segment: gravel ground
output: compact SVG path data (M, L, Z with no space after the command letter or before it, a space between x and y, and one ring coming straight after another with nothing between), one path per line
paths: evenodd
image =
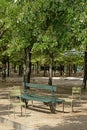
M6 125L2 123L0 123L0 130L16 130L10 126Z
M24 114L21 118L20 113L20 108L16 108L16 116L15 120L12 112L14 111L13 110L11 107L10 112L10 117L8 117L7 104L8 106L7 94L9 89L11 89L11 88L7 82L6 84L8 87L1 88L0 91L0 116L12 121L14 121L20 123L25 126L32 128L34 128L37 130L86 130L87 128L87 90L83 92L82 93L82 103L77 106L74 107L74 112L71 112L71 108L70 105L65 104L65 112L63 113L62 109L62 105L57 105L57 109L56 114L51 114L49 108L43 104L38 102L34 102L34 107L30 106L27 110L27 114L25 117ZM82 79L73 79L73 78L69 80L67 79L57 79L53 80L53 83L58 85L59 91L57 92L60 92L63 96L63 93L68 95L69 97L70 93L71 89L72 86L81 86L82 84ZM4 124L0 124L0 130L16 130L12 128L11 128L3 123ZM47 83L47 79L43 78L42 77L41 82L40 82L40 78L36 78L35 77L34 82L43 83ZM14 84L13 82L12 86Z

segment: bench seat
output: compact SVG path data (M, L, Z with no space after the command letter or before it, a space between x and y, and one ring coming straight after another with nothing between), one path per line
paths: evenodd
M56 99L55 98L53 99L52 97L48 97L36 95L30 94L30 95L25 93L23 95L22 93L22 98L28 100L33 100L43 102L50 103L51 102L55 102Z

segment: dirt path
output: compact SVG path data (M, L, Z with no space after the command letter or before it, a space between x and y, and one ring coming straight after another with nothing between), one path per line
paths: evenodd
M8 103L7 96L9 89L11 89L11 84L13 87L13 84L20 85L21 85L21 79L17 80L18 81L10 79L11 81L12 82L2 83L2 87L0 89L0 116L12 121L14 121L20 123L25 126L32 128L34 128L37 130L86 130L87 126L87 90L86 91L82 90L82 103L74 107L74 112L71 112L71 108L70 105L65 104L65 112L63 113L62 109L62 105L57 105L56 112L56 114L51 114L49 108L43 104L39 102L34 102L34 107L30 106L27 110L27 115L25 118L24 114L21 118L20 113L20 108L16 108L16 117L14 120L13 114L13 110L11 107L10 112L10 117L8 117L8 112L7 107ZM58 86L58 95L60 96L64 96L64 95L68 96L71 95L71 88L73 85L76 86L81 86L82 84L82 80L80 79L54 79L52 83ZM46 84L48 80L43 77L43 78L36 78L32 79L32 82L40 83L44 83ZM2 130L4 130L3 128ZM8 130L10 130L9 128ZM31 105L31 102L30 103Z
M13 127L6 125L2 123L0 123L0 130L15 130Z

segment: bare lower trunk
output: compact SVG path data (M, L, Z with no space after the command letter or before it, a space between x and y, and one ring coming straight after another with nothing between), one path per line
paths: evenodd
M87 76L87 52L85 52L84 59L84 73L83 82L83 86L85 90L86 88Z
M53 72L52 68L53 64L53 55L50 55L50 60L49 73L49 79L48 84L51 85L52 85L52 76Z
M2 81L6 81L6 63L2 63Z
M29 83L30 82L31 70L31 50L28 48L26 48L25 51L25 64L24 77L24 81Z

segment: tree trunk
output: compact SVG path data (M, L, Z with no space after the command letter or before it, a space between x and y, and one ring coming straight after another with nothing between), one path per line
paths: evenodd
M30 82L31 70L31 49L30 48L26 48L25 51L25 68L24 72L25 70L24 75L24 81L29 83Z
M2 81L6 81L6 63L2 63Z
M86 88L87 76L87 52L85 52L84 59L84 73L83 82L83 86L85 90Z
M14 66L14 73L17 73L17 68L15 67L17 67L15 63Z
M60 76L63 76L64 72L64 66L60 64Z
M7 66L8 64L7 69L7 76L9 77L10 65L9 60L8 58Z
M23 66L22 62L19 66L19 76L22 76L23 72Z
M53 55L50 55L50 60L49 73L49 79L48 84L51 85L52 85L52 76L53 72L52 68L53 64Z
M45 64L44 67L44 76L43 74L44 78L46 75L47 69L46 71L47 68Z
M36 62L35 71L36 73L34 74L38 75L39 73L39 62L38 61Z
M68 76L71 76L71 65L69 63L68 68Z
M75 64L73 64L73 70L75 77L76 75L77 68Z

